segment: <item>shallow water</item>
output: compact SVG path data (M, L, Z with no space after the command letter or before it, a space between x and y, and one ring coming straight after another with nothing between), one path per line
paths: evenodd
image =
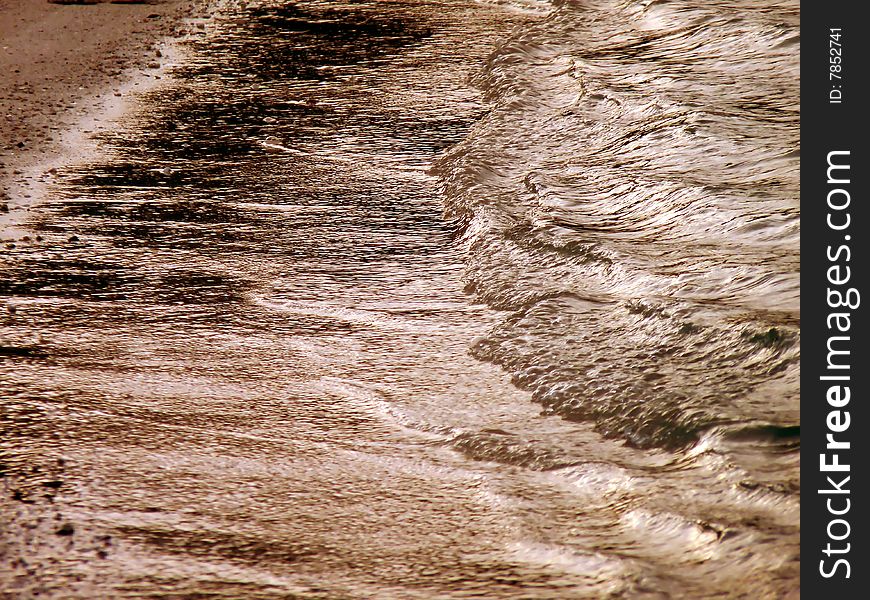
M0 291L18 309L1 324L3 552L15 558L1 579L4 591L60 597L395 598L785 598L799 590L798 5L740 1L701 9L682 2L257 2L223 2L206 30L189 44L188 57L120 128L101 135L102 159L61 170L32 226L44 240L5 251Z

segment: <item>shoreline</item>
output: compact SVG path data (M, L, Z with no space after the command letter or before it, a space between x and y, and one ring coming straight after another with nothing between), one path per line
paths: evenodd
M162 80L163 71L176 62L178 51L171 44L198 30L196 21L208 16L209 0L155 0L126 3L107 0L94 4L57 4L44 0L0 0L0 70L6 78L0 92L0 241L10 244L26 233L22 224L31 208L39 202L50 169L70 160L80 160L95 149L88 136L130 111L140 92L156 87Z

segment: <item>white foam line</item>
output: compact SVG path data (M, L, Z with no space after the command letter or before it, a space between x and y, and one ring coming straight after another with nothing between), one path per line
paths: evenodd
M260 298L252 298L253 302L258 305L275 311L303 315L308 315L352 323L367 325L383 329L420 332L435 333L442 331L441 327L435 324L423 324L391 315L386 315L380 312L343 307L323 302L309 302L293 301L275 302Z

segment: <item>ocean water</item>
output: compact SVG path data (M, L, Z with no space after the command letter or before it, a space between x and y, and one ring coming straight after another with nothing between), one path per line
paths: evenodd
M28 223L42 240L3 250L0 292L14 309L0 323L2 550L10 565L0 572L0 591L26 597L99 598L797 598L799 593L799 7L797 2L568 1L223 1L192 35L170 73L123 122L94 136L99 158L45 177L49 196Z

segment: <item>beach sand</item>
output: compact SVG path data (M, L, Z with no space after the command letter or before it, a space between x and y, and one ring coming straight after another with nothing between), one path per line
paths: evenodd
M0 123L9 212L0 214L0 591L0 598L388 598L794 598L800 590L798 162L797 5L775 16L751 0L710 7L675 3L557 3L553 13L474 0L377 1L214 0L211 20L192 3L58 6L43 0L0 0L2 72L19 78L0 85L9 126Z
M92 123L107 114L118 116L136 99L133 90L149 88L167 59L165 43L198 30L190 19L206 16L202 9L208 3L195 0L172 0L132 3L58 4L43 0L0 0L0 240L11 246L25 234L31 210L37 211L42 165L73 160L94 148L82 124ZM52 499L43 496L32 503L10 491L19 481L8 470L8 457L0 453L0 480L4 483L0 500L0 564L0 597L8 597L6 585L13 577L17 589L28 589L39 583L39 577L24 557L40 551L30 533L35 526L53 528L46 515ZM45 550L43 568L56 563L66 551L60 545ZM66 541L65 537L48 535L44 539ZM26 470L39 471L34 461ZM69 142L81 141L79 148Z
M194 0L158 0L127 2L104 0L94 4L61 4L43 0L0 0L0 134L0 210L23 210L28 203L28 167L45 162L61 151L61 135L78 125L89 113L120 101L120 87L132 79L150 79L158 75L163 56L160 47L161 39L184 36L189 28L184 19L195 15L207 3Z

